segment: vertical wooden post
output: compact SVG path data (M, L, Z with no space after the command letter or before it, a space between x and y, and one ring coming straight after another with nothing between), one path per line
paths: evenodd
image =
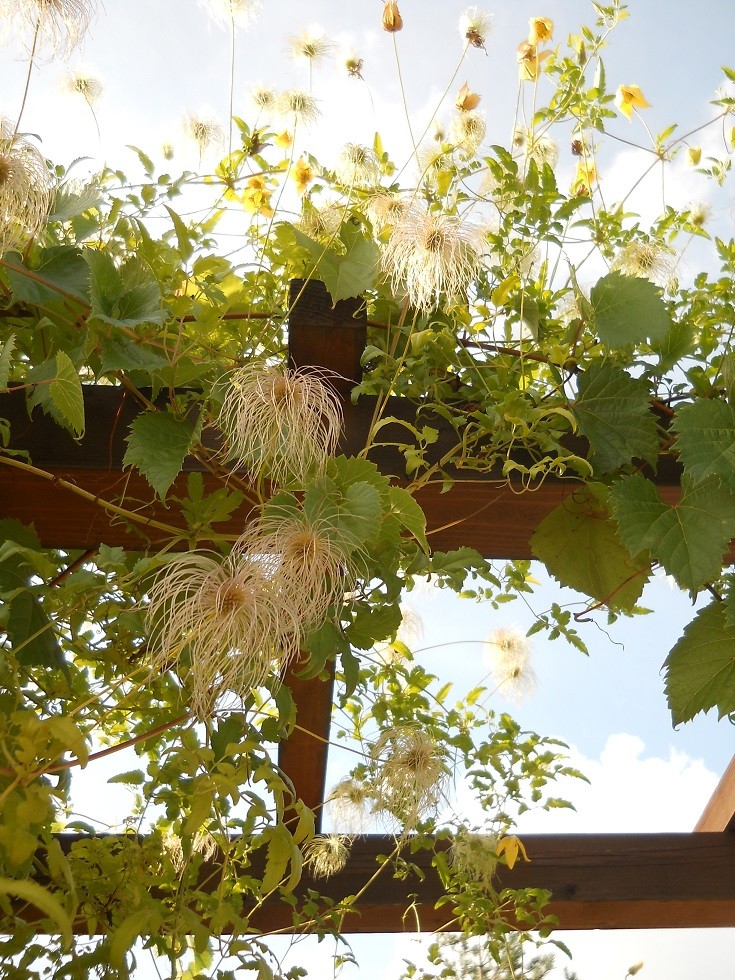
M349 398L350 392L361 376L361 358L366 342L367 325L365 305L360 298L342 300L333 305L324 283L317 281L293 280L289 288L288 354L290 367L322 367L340 376L329 380L343 398ZM291 690L296 704L298 728L278 747L278 765L291 779L297 794L315 813L317 830L321 829L321 816L326 787L326 772L334 683L334 660L329 665L329 677L305 679L298 677L299 664L290 666L283 679Z

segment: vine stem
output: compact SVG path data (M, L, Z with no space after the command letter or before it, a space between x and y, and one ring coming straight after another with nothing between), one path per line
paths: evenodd
M13 136L17 135L25 108L27 100L33 69L35 66L35 56L41 23L40 15L35 28L31 51L29 59L29 65L20 107L15 126Z

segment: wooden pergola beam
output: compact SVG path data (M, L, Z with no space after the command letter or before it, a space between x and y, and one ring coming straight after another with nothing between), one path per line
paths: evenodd
M735 831L735 755L733 757L714 792L707 804L695 827L695 832L710 832Z
M624 834L530 835L522 837L530 862L519 861L512 871L501 867L495 885L498 891L506 887L549 889L553 896L547 913L559 919L556 928L564 930L735 927L735 834L726 832L704 834ZM313 879L306 868L294 892L298 902L312 888L345 909L343 933L409 932L451 929L456 923L452 902L436 907L445 892L432 863L432 852L405 853L406 859L417 866L420 873L396 880L388 872L377 877L353 907L344 898L358 894L376 871L378 855L391 855L396 843L392 837L372 835L355 840L347 866L329 879ZM275 894L252 916L251 924L261 932L293 929L292 908ZM218 888L219 866L215 858L201 866L201 887L208 891ZM67 852L79 835L60 835L58 839ZM18 912L36 921L38 913L28 906ZM80 917L76 925L80 934L88 931L87 919ZM255 863L245 873L255 873Z

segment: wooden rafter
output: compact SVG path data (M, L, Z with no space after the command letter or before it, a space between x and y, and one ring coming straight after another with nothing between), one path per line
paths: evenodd
M735 831L735 755L733 757L695 827L695 832L710 832Z

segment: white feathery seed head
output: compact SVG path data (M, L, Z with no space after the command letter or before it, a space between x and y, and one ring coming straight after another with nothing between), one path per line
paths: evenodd
M219 120L210 111L202 111L197 113L186 113L182 121L182 125L185 136L196 146L201 157L210 151L218 153L224 146L224 130Z
M358 144L345 144L340 154L335 167L335 176L340 183L349 187L374 187L380 180L380 168L377 156L371 148Z
M459 32L462 38L472 46L478 48L485 49L486 41L491 29L492 21L492 16L480 10L475 6L466 9L460 16L459 23Z
M527 637L518 628L502 627L491 632L486 639L485 644L486 655L495 681L501 694L510 700L517 702L535 689L537 679L530 662L531 654L531 647Z
M304 849L305 862L316 878L327 878L340 871L344 868L349 857L349 839L341 835L332 833L327 835L318 835L309 842Z
M0 0L0 39L5 42L11 37L17 38L29 53L35 49L34 55L42 54L52 58L56 56L67 57L83 38L96 11L96 0Z
M278 97L276 91L271 87L263 84L254 86L249 92L248 97L250 102L259 113L270 113L276 111Z
M368 828L371 808L374 798L368 784L350 777L345 777L336 784L328 795L327 804L334 824L343 832L353 835L364 834Z
M309 201L305 200L298 226L301 231L308 236L315 239L331 239L338 234L345 215L345 207L338 203L328 203L320 207L316 207Z
M533 130L522 127L516 127L513 138L513 145L521 149L526 163L532 158L540 169L546 163L553 169L558 161L558 146L552 138L544 133L537 135Z
M0 118L0 255L9 250L23 248L30 238L36 236L45 225L54 200L55 182L41 153L25 138L13 132L13 125L8 121Z
M223 561L214 553L193 552L176 555L156 575L148 591L149 602L146 617L150 636L151 668L158 674L180 664L187 650L191 706L199 717L207 717L219 697L228 691L241 699L261 685L273 670L278 670L298 652L301 626L292 611L273 588L268 570L259 555L248 555L234 549Z
M457 216L429 210L414 202L395 223L390 237L381 250L383 271L390 277L392 289L396 293L405 290L412 305L422 312L429 312L437 306L443 294L450 299L464 294L479 268L483 247L483 236L479 228L461 220Z
M454 838L450 850L450 864L455 871L464 876L470 881L479 884L484 890L489 890L498 865L497 849L498 845L498 839L496 835L473 832L461 827Z
M648 279L663 288L668 286L675 274L677 259L675 253L667 247L656 241L630 241L621 251L613 263L612 267L613 271L619 271L625 275Z
M329 373L315 368L290 369L280 366L267 366L259 361L252 361L228 376L226 392L218 419L230 459L235 459L250 472L268 477L273 483L280 484L295 482L302 486L309 476L323 469L328 457L334 454L342 427L342 407L336 391L329 383Z
M457 112L451 119L449 131L449 142L464 153L468 157L475 157L485 137L486 131L485 113L475 110Z
M323 28L315 23L300 31L298 35L289 37L289 48L293 61L298 64L315 65L322 64L331 56L335 49L335 43L326 37Z
M444 796L445 787L449 772L444 751L425 731L417 727L402 726L385 729L371 748L371 756L377 766L373 786L376 800L375 810L390 815L402 824L404 833L414 829L420 821L433 813Z
M199 5L205 9L213 21L219 26L227 30L247 27L257 16L261 7L260 0L198 0Z
M94 107L101 97L104 89L102 81L91 69L80 66L69 72L62 80L62 85L65 92L74 96L81 97L90 107Z
M276 112L289 126L303 125L308 126L316 122L320 114L317 101L308 91L293 89L284 91L277 97L275 106Z
M385 229L394 225L406 212L408 205L404 199L395 194L385 191L371 195L366 202L366 212L376 234L380 234Z

